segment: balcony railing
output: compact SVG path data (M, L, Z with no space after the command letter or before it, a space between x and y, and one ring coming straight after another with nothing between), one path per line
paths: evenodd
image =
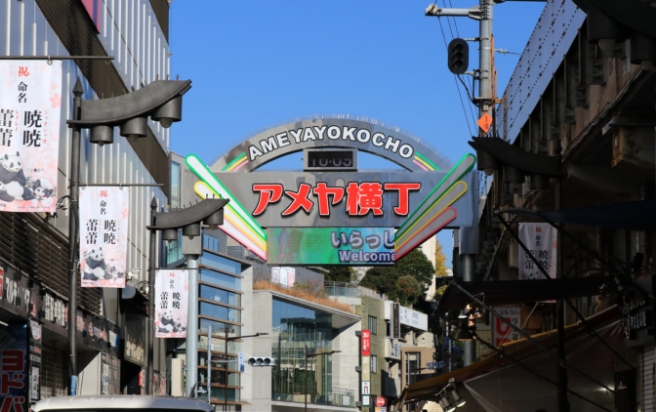
M387 300L387 296L370 289L358 286L350 283L326 281L324 284L324 290L328 296L357 297L365 296L382 300Z

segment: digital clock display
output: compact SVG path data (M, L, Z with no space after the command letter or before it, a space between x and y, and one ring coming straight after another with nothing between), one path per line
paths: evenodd
M304 163L304 168L306 171L329 170L346 170L357 171L357 160L355 150L310 150L305 150Z

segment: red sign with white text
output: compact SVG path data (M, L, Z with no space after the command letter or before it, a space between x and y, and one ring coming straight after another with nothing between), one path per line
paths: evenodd
M251 187L254 193L259 193L259 198L257 206L251 214L256 217L264 213L268 205L280 202L284 194L291 199L289 206L280 214L284 217L292 215L302 209L308 214L317 203L320 217L330 217L330 208L344 202L348 216L363 216L371 213L375 216L383 216L383 192L393 192L398 194L398 202L393 208L393 212L399 216L407 216L409 212L409 196L410 192L421 190L421 183L405 183L351 182L345 187L328 186L326 182L318 182L314 187L306 183L301 183L297 191L285 190L282 184L255 184Z
M361 338L362 336L361 354L363 356L370 356L370 331L368 330L362 330Z

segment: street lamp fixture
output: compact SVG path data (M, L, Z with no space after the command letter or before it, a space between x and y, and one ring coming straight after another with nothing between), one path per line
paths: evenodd
M154 290L156 244L157 246L156 231L164 231L163 240L175 240L179 229L183 228L183 235L192 238L200 235L200 225L212 217L214 224L219 225L223 223L223 219L217 220L216 216L222 216L222 210L230 200L224 199L205 199L189 208L165 212L157 212L157 202L154 197L151 202L151 223L147 228L150 232L149 277L148 281L149 289L149 304L147 337L148 341L147 355L147 374L146 378L147 394L152 394L153 358L155 301ZM198 339L197 325L188 324L186 343L191 348L197 347ZM189 313L195 312L195 316L191 317L197 321L197 305L193 302L197 302L197 289L191 286L188 291L189 295L188 302L190 302ZM198 285L198 270L191 270L189 276L189 284ZM193 377L196 373L197 365L189 365Z
M147 117L158 120L163 127L168 127L173 122L181 120L181 98L191 87L191 80L182 81L158 80L137 91L116 97L97 100L83 100L84 89L78 77L73 88L73 118L66 123L72 128L72 138L69 195L71 214L69 218L69 260L68 264L69 276L69 295L68 328L70 380L70 395L76 395L77 381L77 355L75 330L76 320L79 249L79 208L78 197L80 169L81 129L91 129L90 141L101 145L113 143L113 126L120 126L122 136L131 137L145 137L147 133ZM152 382L152 373L147 378L147 382ZM151 386L148 393L152 392Z
M323 355L330 355L342 352L339 350L333 350L329 352L319 352L311 354L307 354L307 346L305 346L304 349L305 364L304 383L304 412L307 412L307 403L308 405L307 398L307 362L309 358L317 357Z

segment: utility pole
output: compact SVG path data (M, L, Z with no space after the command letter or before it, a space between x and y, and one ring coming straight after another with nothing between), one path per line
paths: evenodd
M447 17L468 17L479 21L479 36L476 40L479 44L479 70L472 72L479 83L479 96L475 96L474 100L479 110L479 121L488 125L485 129L479 124L478 137L486 137L492 122L492 111L494 107L494 98L492 94L492 83L493 79L492 66L492 38L493 0L480 0L479 5L467 9L445 8L440 8L435 4L430 5L426 10L426 16ZM463 281L474 281L475 259L475 254L462 254L463 270ZM474 362L476 355L475 341L464 342L464 362L466 366ZM461 231L461 236L466 234Z

